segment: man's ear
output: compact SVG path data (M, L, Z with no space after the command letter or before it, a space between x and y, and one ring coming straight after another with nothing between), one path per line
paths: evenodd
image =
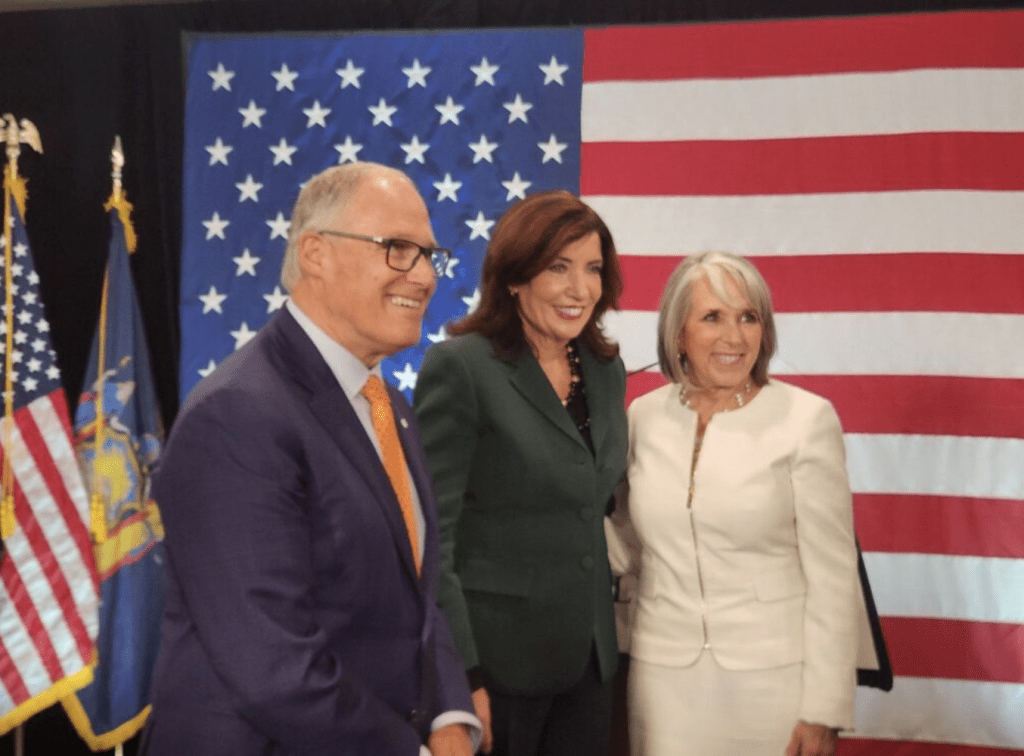
M304 276L310 276L316 278L321 278L324 261L328 246L323 236L312 231L306 231L299 238L296 248L298 264Z

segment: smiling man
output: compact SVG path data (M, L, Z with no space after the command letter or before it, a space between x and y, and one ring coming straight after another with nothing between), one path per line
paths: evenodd
M296 203L281 279L292 296L285 309L191 393L177 418L153 486L164 518L169 566L162 648L153 678L153 713L147 733L147 753L165 756L363 754L375 756L470 755L479 732L462 668L434 594L438 549L434 501L413 415L399 393L382 385L379 361L419 341L423 314L450 253L436 246L426 208L413 183L401 171L361 162L328 169L307 182Z

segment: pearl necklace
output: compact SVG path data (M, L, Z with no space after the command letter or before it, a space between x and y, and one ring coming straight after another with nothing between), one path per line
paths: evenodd
M748 379L742 391L735 394L736 407L726 407L717 411L726 412L741 408L745 405L746 399L752 391L752 383ZM697 411L693 404L690 394L690 386L683 382L680 392L680 400L683 405L696 412Z

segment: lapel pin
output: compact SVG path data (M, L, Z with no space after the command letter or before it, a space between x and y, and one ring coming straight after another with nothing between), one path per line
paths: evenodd
M400 423L403 429L407 429L408 427L408 421L403 417L404 418L400 418Z

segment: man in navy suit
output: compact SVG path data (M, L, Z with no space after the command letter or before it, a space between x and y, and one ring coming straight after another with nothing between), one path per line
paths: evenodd
M448 253L436 247L426 207L411 181L399 171L368 162L331 168L308 181L296 202L282 277L292 299L257 336L228 359L190 394L177 418L154 481L154 495L164 518L168 559L168 588L146 748L158 756L309 756L319 754L382 756L469 755L479 736L463 668L434 595L438 548L434 502L413 414L398 392L388 389L393 415L381 434L379 407L363 396L364 385L380 378L379 360L419 341L422 317ZM393 483L394 465L386 471L381 448L398 450L407 483Z

